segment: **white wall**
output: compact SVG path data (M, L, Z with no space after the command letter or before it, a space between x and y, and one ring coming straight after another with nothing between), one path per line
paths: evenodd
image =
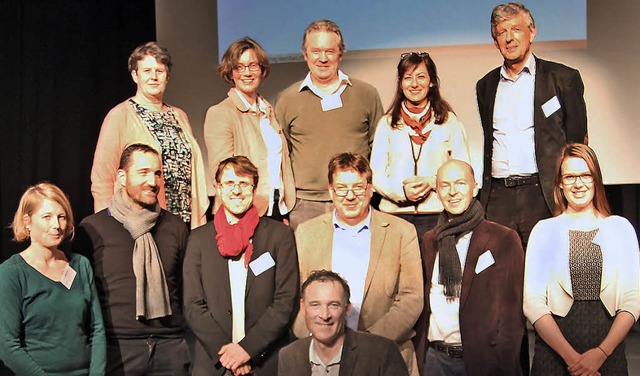
M588 42L560 42L534 43L534 51L539 57L560 62L579 69L584 81L588 115L590 145L598 152L606 184L640 183L640 163L635 162L640 143L640 127L638 123L640 104L640 76L636 63L640 56L640 30L637 26L637 20L640 15L640 2L633 0L587 0ZM158 41L169 49L174 59L174 68L165 101L184 109L190 116L191 123L205 153L202 126L207 108L225 98L229 86L214 73L218 51L217 40L216 0L156 0L156 12ZM480 173L482 146L482 135L475 97L475 85L478 79L502 62L487 32L487 45L431 48L427 46L415 48L429 51L437 66L442 84L443 93L467 128L474 166ZM341 67L346 73L369 82L378 88L385 108L390 104L395 88L396 66L402 49L366 52L346 52ZM261 93L273 103L278 92L293 82L303 78L307 71L305 63L273 64L271 74L261 89ZM303 30L282 31L299 33L301 39Z

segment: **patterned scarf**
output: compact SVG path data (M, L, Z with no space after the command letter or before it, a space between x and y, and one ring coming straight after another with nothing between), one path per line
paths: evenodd
M155 225L161 209L157 203L152 209L143 208L137 211L133 210L130 205L122 196L122 188L113 195L108 208L114 219L123 224L124 228L130 233L135 242L132 261L134 274L136 279L136 318L152 319L171 315L172 311L166 279L156 243L153 237L149 232Z
M437 248L439 255L439 283L444 286L444 293L448 302L450 302L460 297L462 280L462 270L459 255L456 248L456 244L459 238L472 231L484 218L484 210L478 200L474 199L470 204L469 208L459 215L451 217L445 210L440 215L437 226L434 228L437 244Z
M240 219L238 223L231 225L228 221L222 205L214 216L214 225L217 234L216 237L218 249L220 253L223 257L235 257L239 255L244 251L245 267L247 267L251 258L253 251L253 246L250 241L259 222L260 218L256 207L252 205L250 209Z
M428 108L425 114L418 120L410 116L412 113L405 105L403 101L401 108L401 116L405 124L409 126L413 130L415 134L410 135L413 142L419 145L423 144L428 138L431 132L431 128L423 133L425 126L431 121L433 110L429 103Z

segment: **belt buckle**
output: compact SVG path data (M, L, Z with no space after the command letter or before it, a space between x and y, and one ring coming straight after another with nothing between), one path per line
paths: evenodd
M510 188L519 186L518 185L518 179L515 177L507 177L505 178L504 179L504 183L505 187Z

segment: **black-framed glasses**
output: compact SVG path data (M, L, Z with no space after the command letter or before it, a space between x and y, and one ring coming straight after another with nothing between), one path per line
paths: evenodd
M346 197L350 191L356 196L360 197L365 195L367 188L367 186L354 186L356 187L349 188L345 187L333 188L333 190L337 196L342 197Z
M430 56L428 52L418 51L414 51L410 52L405 52L400 55L400 58L403 59L411 55L415 55L422 59L423 59Z
M222 187L225 191L232 192L236 187L238 187L243 191L247 191L253 188L255 186L254 185L248 182L244 181L237 182L231 181L227 181L220 183Z
M259 63L253 62L248 65L246 65L239 63L233 66L233 70L238 73L240 73L244 72L247 67L251 72L255 72L260 70L261 69L261 65Z
M563 175L562 178L562 183L568 185L574 185L577 180L579 177L583 184L588 184L593 183L594 179L593 177L594 176L589 173L584 173L586 174L576 175Z

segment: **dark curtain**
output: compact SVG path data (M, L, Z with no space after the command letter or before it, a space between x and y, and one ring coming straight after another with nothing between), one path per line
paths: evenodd
M127 70L127 59L132 50L138 45L155 39L155 5L153 0L73 1L30 1L9 0L0 2L0 17L2 48L0 52L0 148L1 152L0 173L0 208L2 231L0 262L26 246L11 241L12 234L9 228L20 197L26 187L43 180L50 181L60 186L70 197L77 224L84 216L92 213L92 197L90 193L90 172L94 151L102 120L110 108L135 93L135 87Z

